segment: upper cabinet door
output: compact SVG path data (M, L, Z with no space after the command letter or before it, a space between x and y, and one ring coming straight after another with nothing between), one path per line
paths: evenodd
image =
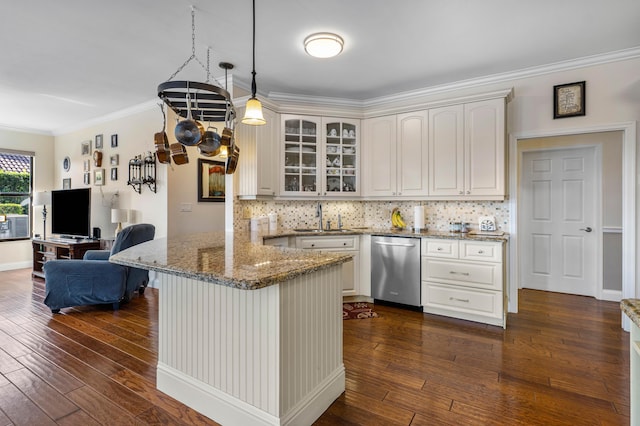
M360 194L360 174L359 169L360 147L358 142L360 137L360 120L354 120L323 117L323 163L319 169L324 170L322 184L322 196L334 196L353 197Z
M464 122L463 118L464 110L463 105L455 105L429 110L429 196L455 196L464 195Z
M319 164L321 148L320 141L321 126L319 117L307 117L282 115L282 129L283 133L282 142L283 176L279 193L284 196L309 196L320 195L320 185Z
M400 196L427 196L428 190L428 110L397 115L397 195Z
M378 117L364 120L364 135L362 144L364 155L363 177L364 183L364 196L391 196L396 195L396 178L397 174L396 161L396 115Z
M466 154L465 165L466 174L465 179L465 195L476 196L505 196L505 99L494 99L490 100L465 104L464 110L465 118L465 150Z

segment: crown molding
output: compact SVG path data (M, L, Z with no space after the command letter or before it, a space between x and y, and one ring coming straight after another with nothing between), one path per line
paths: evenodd
M152 100L140 104L117 111L100 117L75 124L71 126L55 129L51 132L55 136L59 136L100 124L128 117L135 114L147 111L153 108L157 108L158 103L162 102L157 99Z
M434 105L433 98L439 95L466 89L471 89L494 84L507 84L515 80L533 77L592 66L633 59L640 57L640 47L626 49L564 61L502 73L496 74L403 92L391 95L372 98L362 101L337 98L306 96L277 92L269 93L268 97L289 109L295 106L315 106L332 110L349 109L365 111L364 116L372 116L384 113L389 113L395 110L399 111L406 110L409 106L414 107L421 105Z
M47 136L54 136L54 133L51 131L39 129L31 128L18 128L6 125L0 123L0 130L17 132L24 133L35 134Z

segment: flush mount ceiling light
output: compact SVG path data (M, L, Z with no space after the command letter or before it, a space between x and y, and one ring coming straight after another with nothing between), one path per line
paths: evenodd
M304 42L305 50L311 56L319 58L328 58L336 56L343 50L344 40L339 35L331 33L314 33L305 38Z

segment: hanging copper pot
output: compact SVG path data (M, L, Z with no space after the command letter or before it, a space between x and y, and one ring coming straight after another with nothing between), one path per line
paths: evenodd
M230 153L227 160L226 169L226 174L233 174L236 170L239 159L239 155L240 151L239 147L234 143L232 147L230 149Z

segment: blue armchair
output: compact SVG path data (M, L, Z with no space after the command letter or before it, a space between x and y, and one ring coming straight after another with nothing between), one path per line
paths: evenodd
M54 260L44 263L46 293L44 302L55 314L63 307L97 304L112 304L114 309L119 309L120 303L129 301L136 290L142 295L148 283L148 271L146 270L119 265L108 262L110 256L130 247L153 239L155 234L155 226L148 224L136 224L124 228L118 235L111 250L90 250L86 252L82 260Z

